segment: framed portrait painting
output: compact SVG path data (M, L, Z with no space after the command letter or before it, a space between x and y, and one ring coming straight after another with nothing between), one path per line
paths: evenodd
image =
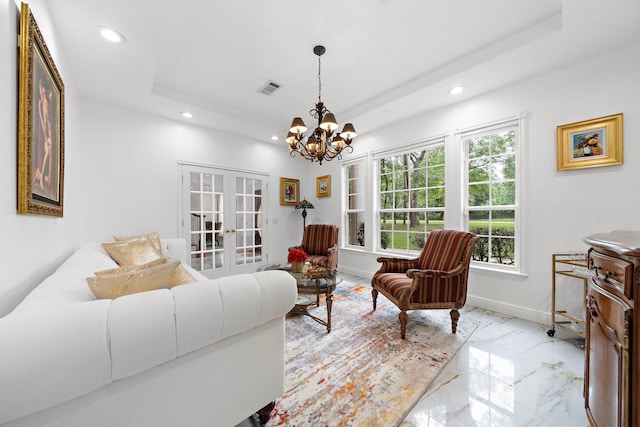
M280 177L280 205L295 205L299 202L300 198L300 183L299 179L285 178Z
M623 164L623 113L612 115L565 125L557 126L557 171L619 165Z
M18 203L17 210L19 214L35 214L62 217L63 213L64 179L64 85L50 53L28 5L22 3L21 12L19 42L18 158Z
M329 197L331 194L331 175L326 175L322 176L316 178L316 191L317 197Z

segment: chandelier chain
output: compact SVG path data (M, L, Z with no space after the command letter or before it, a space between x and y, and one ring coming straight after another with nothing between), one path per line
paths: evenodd
M318 95L318 100L321 101L321 55L318 55L318 83L319 81L318 88L319 88Z

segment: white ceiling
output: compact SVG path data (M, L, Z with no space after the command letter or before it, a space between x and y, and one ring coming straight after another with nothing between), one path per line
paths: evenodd
M318 99L318 60L311 50L319 43L327 48L322 60L322 99L341 124L352 120L360 136L395 121L463 100L640 40L640 1L634 0L218 0L57 0L47 3L71 74L79 95L186 122L178 113L187 110L195 113L192 123L268 142L273 134L283 140L292 118L299 115L310 125L314 123L308 113ZM114 45L101 38L97 29L104 24L125 35L126 44ZM270 79L282 86L268 97L257 90ZM457 83L467 90L454 98L447 91ZM584 72L597 72L597 66Z

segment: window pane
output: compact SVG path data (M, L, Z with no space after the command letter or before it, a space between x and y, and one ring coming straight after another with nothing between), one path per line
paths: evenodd
M509 131L491 136L491 155L498 155L508 153L515 153L515 131Z
M365 230L364 213L350 213L348 216L348 227L349 233L347 237L347 244L353 246L364 246L365 242Z
M191 211L194 211L199 212L202 210L201 207L201 194L199 193L191 193L190 198L191 200L190 205Z
M348 196L348 209L362 209L364 208L362 200L363 198L361 194L353 194Z
M510 265L514 264L514 239L511 237L491 237L491 262L494 263L506 265Z
M474 138L467 140L468 144L468 158L472 159L484 156L489 153L489 137L477 137L479 138Z
M395 202L394 207L397 208L404 208L408 207L408 191L399 191L394 193Z
M426 190L421 189L423 190L414 190L410 192L411 196L410 203L410 207L413 208L422 208L426 207Z
M428 191L428 207L434 208L435 207L444 207L445 203L445 190L444 186L439 188L430 188Z
M392 176L394 176L394 189L396 190L400 190L408 188L405 181L407 177L405 173L401 172L402 173L396 173Z
M489 180L489 173L490 165L489 158L484 157L479 159L471 160L468 167L468 178L470 183L477 182L485 182Z
M444 211L437 211L433 212L429 212L428 217L427 232L435 229L444 229Z
M437 166L429 169L428 172L428 186L430 187L439 186L443 186L445 182L445 170L444 166Z
M389 232L381 232L380 243L381 248L384 249L388 249L390 248L391 238L391 233Z
M203 174L202 177L202 191L209 192L211 192L213 187L212 184L212 175L208 174Z
M489 184L470 184L468 188L469 193L469 197L468 202L470 206L485 206L489 205Z
M444 208L445 180L445 153L443 144L404 154L400 154L379 160L378 164L380 173L379 184L379 205L381 210L379 227L380 237L380 248L402 252L416 252L422 249L423 243L429 226L427 220L429 213L427 209L435 207ZM437 219L433 226L444 227L443 212L435 212Z
M493 158L491 166L491 179L495 181L496 180L512 179L515 178L515 158L514 154L509 156L501 156Z
M492 200L491 202L493 206L515 205L515 182L511 181L509 182L497 183L493 184L492 189Z
M444 146L441 146L428 150L427 154L428 162L427 161L428 166L444 165L445 161Z

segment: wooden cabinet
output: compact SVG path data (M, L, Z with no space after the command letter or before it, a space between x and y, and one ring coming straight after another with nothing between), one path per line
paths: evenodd
M612 426L640 426L640 323L638 314L640 299L640 231L619 231L610 233L593 235L583 239L591 247L588 253L589 281L586 308L586 341L585 378L584 394L587 417L591 426L605 427Z

